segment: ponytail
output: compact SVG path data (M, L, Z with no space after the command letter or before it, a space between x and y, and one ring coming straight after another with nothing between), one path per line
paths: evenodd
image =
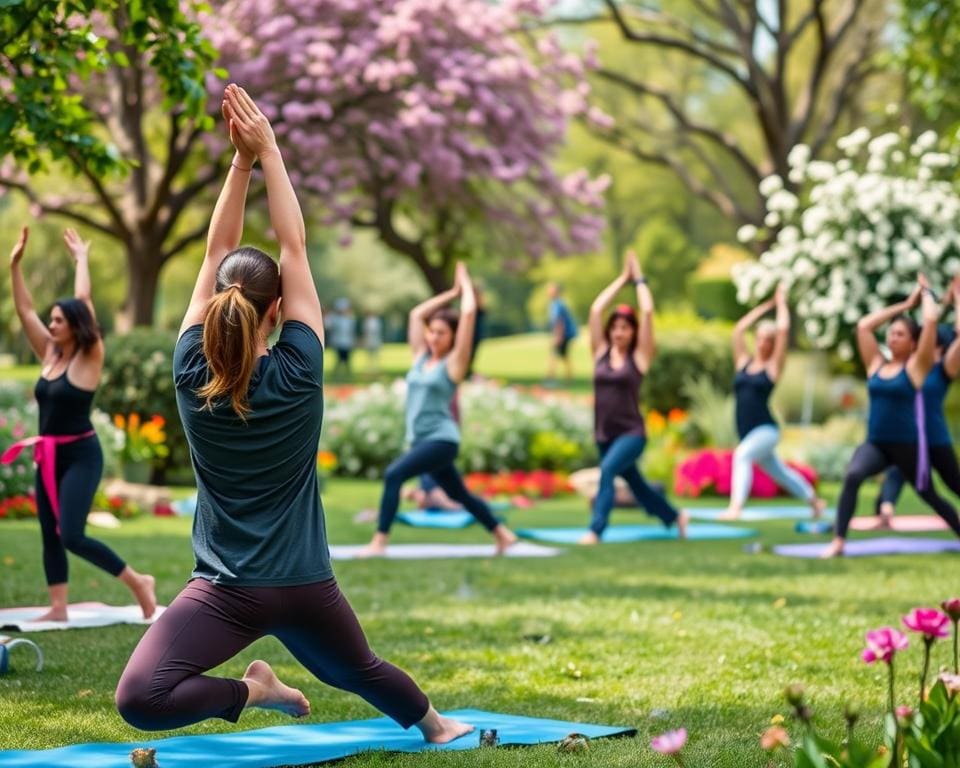
M251 411L246 399L249 385L257 360L258 333L260 321L257 310L244 295L239 285L234 284L211 298L206 309L203 326L203 349L211 375L208 383L197 391L197 395L205 401L204 407L211 410L215 400L229 395L233 410L243 419Z

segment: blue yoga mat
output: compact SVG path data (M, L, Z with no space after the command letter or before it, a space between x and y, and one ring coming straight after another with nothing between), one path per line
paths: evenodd
M938 539L903 537L884 537L876 538L847 540L844 550L844 557L856 557L905 554L931 554L949 552L960 552L960 542L955 539ZM774 548L774 552L780 555L799 558L818 558L827 545L823 543L786 544Z
M618 543L651 540L675 540L679 537L676 528L667 529L659 525L616 525L606 528L601 540L606 543ZM555 544L575 544L586 533L586 529L577 527L555 527L519 529L514 532L521 537ZM727 539L749 538L758 535L755 530L717 524L692 524L688 525L688 538L692 540Z
M729 522L754 522L776 520L811 520L811 511L809 506L758 506L744 509L738 520ZM726 507L694 507L688 509L691 518L697 520L715 521L726 511ZM826 509L822 519L832 517L834 509Z
M156 747L156 761L164 768L207 768L220 765L236 768L271 768L284 765L300 765L338 760L364 751L415 752L430 750L458 751L478 748L478 731L482 729L497 729L501 745L528 745L558 741L573 731L593 738L636 735L635 729L587 724L501 714L465 709L444 714L474 725L477 731L445 745L427 745L415 727L405 731L388 718L310 725L291 725L234 733L175 737L122 744L82 744L49 750L0 752L0 765L9 768L131 768L130 753L134 747Z
M477 521L471 513L463 510L423 509L400 512L397 516L397 520L412 527L446 529L460 529L468 527ZM489 506L494 511L505 511L510 508L510 504L505 502L490 502Z
M795 530L799 533L818 534L822 535L834 532L834 524L832 520L807 520L805 521L798 521L795 526Z

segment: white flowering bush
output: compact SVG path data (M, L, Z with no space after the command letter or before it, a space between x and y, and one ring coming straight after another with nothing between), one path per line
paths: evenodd
M733 273L740 303L747 304L770 295L779 281L788 284L806 335L818 348L835 349L845 358L852 357L851 332L859 318L910 293L921 270L927 275L935 289L942 290L960 269L960 198L949 178L957 163L957 153L938 151L939 137L929 130L913 141L895 132L872 137L867 128L860 128L837 141L841 159L831 162L809 159L809 147L799 144L790 152L788 185L778 176L768 176L759 185L766 202L765 230L746 225L737 232L741 242L774 239L758 261L735 265Z
M460 406L464 426L458 464L465 472L548 468L570 470L588 465L594 458L592 413L587 405L559 399L537 397L491 384L468 383L460 387ZM390 386L376 385L358 391L345 400L328 404L320 447L336 454L338 474L357 477L380 478L387 466L404 450L404 417L405 383L400 379Z

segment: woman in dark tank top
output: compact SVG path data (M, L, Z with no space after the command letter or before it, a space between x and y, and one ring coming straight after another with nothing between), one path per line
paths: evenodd
M643 375L649 368L655 353L653 334L653 298L634 253L629 251L623 272L598 296L591 307L589 321L591 348L594 359L595 437L601 460L599 485L594 499L590 530L579 540L579 544L598 544L607 526L615 495L614 482L616 475L623 477L639 504L649 513L657 517L668 527L677 524L680 537L685 538L688 515L675 509L664 496L652 489L636 466L646 444L645 427L639 404L640 391ZM603 314L618 292L629 283L635 286L640 318L630 305L618 305L604 325Z
M37 464L36 500L43 545L43 563L52 607L33 621L66 621L68 617L68 572L67 551L80 556L125 583L139 603L145 618L151 618L156 608L153 577L136 572L103 543L85 535L86 520L103 472L103 453L89 416L103 366L104 347L94 314L88 263L89 243L85 243L73 229L67 229L63 240L76 262L74 298L57 301L51 311L49 325L45 325L36 312L20 266L29 233L25 226L11 254L11 277L16 311L32 348L43 367L34 391L39 409L39 434L10 446L0 459L3 463L12 462L24 447L32 446Z
M739 518L752 486L754 464L759 464L778 485L810 505L813 518L822 514L825 503L801 474L784 463L775 453L780 436L779 428L769 408L769 399L785 364L790 324L790 315L784 287L778 286L774 297L754 308L737 322L733 336L733 352L736 371L734 385L736 426L740 441L734 453L729 507L719 519L730 520ZM776 321L761 321L757 326L754 355L750 355L745 337L747 332L765 313L776 309Z
M917 287L905 301L874 312L861 319L857 327L857 344L868 378L869 410L866 441L857 448L847 467L838 505L834 540L820 555L825 558L842 555L850 521L855 513L859 488L867 479L890 467L897 467L923 500L960 536L960 520L955 509L934 490L929 475L929 460L922 392L924 382L934 365L939 308L924 277L920 274ZM874 333L887 322L886 342L891 355L888 361L881 351ZM922 304L922 328L904 313Z

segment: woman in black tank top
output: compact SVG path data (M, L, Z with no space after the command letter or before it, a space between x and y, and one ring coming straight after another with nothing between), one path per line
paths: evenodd
M37 621L67 621L68 567L66 552L71 551L126 583L140 605L145 618L151 618L156 608L153 577L136 572L103 543L86 536L85 525L102 473L104 456L89 417L103 364L104 348L94 315L88 265L88 245L71 229L65 230L64 241L76 261L75 298L56 301L47 326L36 312L20 268L29 232L25 226L11 254L11 277L16 310L32 348L43 365L34 393L39 407L39 435L10 446L2 460L11 462L24 447L33 446L37 463L36 502L43 543L43 562L51 603L50 610L32 620Z
M750 492L753 480L753 465L758 464L782 488L811 506L812 517L820 517L825 503L801 474L784 463L774 452L780 437L779 428L769 408L769 399L785 364L790 324L790 314L784 287L779 285L773 297L744 315L735 326L733 338L733 352L736 372L734 382L736 428L740 440L733 457L730 501L726 512L720 516L720 520L732 520L740 517ZM755 349L752 356L748 350L745 334L757 323ZM758 322L766 312L776 309L776 320Z

